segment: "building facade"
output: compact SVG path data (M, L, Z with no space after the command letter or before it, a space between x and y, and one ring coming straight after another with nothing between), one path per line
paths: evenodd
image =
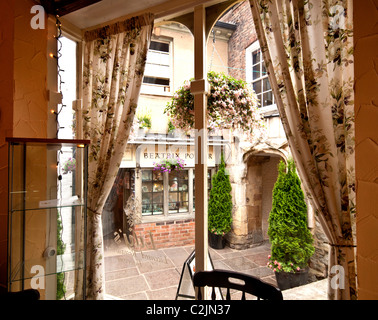
M103 227L105 243L113 244L114 232L122 232L142 242L142 246L160 248L194 244L194 220L195 160L194 137L177 130L170 131L169 119L163 111L176 90L187 80L193 77L194 64L193 53L193 36L186 27L178 23L157 24L154 29L138 106L135 125L113 189L104 208L103 218ZM260 101L259 109L266 123L266 138L257 142L249 141L229 130L220 130L209 135L208 146L208 189L210 190L212 177L216 171L221 152L225 153L226 167L230 175L234 208L232 230L226 237L229 247L237 249L244 249L261 244L268 240L268 219L272 203L272 191L278 175L278 165L281 160L286 161L290 155L289 148L270 86L254 28L249 3L240 2L226 12L215 25L207 44L207 57L208 71L221 72L246 81L252 86ZM327 251L321 242L325 239L321 231L315 237L315 247L321 246L314 257L316 268L313 273L320 278L325 276ZM177 157L183 160L185 167L182 171L162 172L154 170L154 165L162 160ZM309 205L309 227L316 233L316 220ZM143 118L149 118L150 124L142 128L138 128Z

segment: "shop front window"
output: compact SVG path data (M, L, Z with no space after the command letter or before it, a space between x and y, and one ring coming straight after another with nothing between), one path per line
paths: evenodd
M159 171L147 170L142 170L142 215L160 215L164 213L164 188L163 173Z
M169 174L169 213L173 213L188 212L189 206L188 170L181 171L174 171Z
M194 193L195 188L194 181L194 168L189 168L184 170L168 172L163 173L159 171L155 171L151 169L145 169L141 170L141 180L142 185L141 189L142 209L142 216L166 216L176 214L190 214L194 213L195 206L194 204L195 200ZM214 173L215 169L208 169L208 192L210 192L211 184L211 179Z

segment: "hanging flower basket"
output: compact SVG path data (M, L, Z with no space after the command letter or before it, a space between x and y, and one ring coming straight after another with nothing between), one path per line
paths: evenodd
M169 173L175 170L183 170L185 165L184 160L181 159L177 157L176 159L167 159L163 160L159 163L154 162L154 170L160 171L163 172L167 172Z
M63 169L63 174L69 174L67 173L71 172L75 171L76 167L76 159L74 158L69 158L63 165L62 171Z
M263 118L258 110L259 103L257 96L250 86L244 81L236 79L222 73L217 73L212 71L207 74L209 85L209 89L207 103L207 127L210 132L216 129L227 129L240 130L247 135L253 136L256 140L262 138L266 135L266 130ZM176 128L188 132L194 128L194 96L191 92L191 85L190 81L185 81L184 85L175 92L171 100L167 105L164 112L170 117L172 125Z

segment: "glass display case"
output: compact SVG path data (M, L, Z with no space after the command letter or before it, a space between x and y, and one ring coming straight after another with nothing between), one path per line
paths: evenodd
M36 289L40 292L41 299L47 300L74 299L85 299L86 260L86 225L88 161L88 140L37 139L7 138L9 149L9 169L8 234L8 292L20 291L31 288Z

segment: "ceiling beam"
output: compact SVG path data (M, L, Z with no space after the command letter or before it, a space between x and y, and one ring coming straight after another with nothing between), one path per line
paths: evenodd
M53 1L49 0L41 0L41 4L44 8L47 13L49 14L63 16L67 14L78 10L84 8L101 1L102 0L57 0Z

